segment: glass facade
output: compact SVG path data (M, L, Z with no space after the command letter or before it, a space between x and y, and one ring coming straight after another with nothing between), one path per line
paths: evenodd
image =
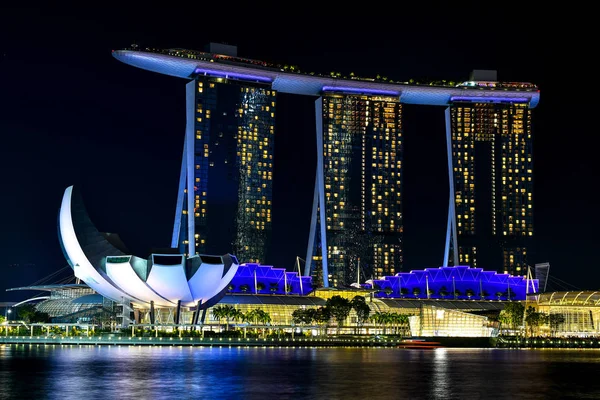
M235 254L240 262L265 262L271 228L273 163L275 126L276 92L267 84L253 83L204 76L196 78L195 106L194 175L194 211L183 208L179 248L182 253L186 253L187 237L187 212L194 212L196 253L205 254Z
M329 284L334 287L342 286L380 276L395 274L402 269L402 235L403 231L402 214L402 106L397 98L391 97L325 93L323 97L323 164L326 234L328 261ZM320 226L316 230L312 269L313 281L320 282L321 260Z
M459 311L427 305L423 305L420 309L418 314L409 317L409 323L412 336L463 337L488 337L497 336L498 332L498 326L489 320L487 317Z
M526 275L528 251L533 234L533 177L531 111L526 103L486 103L456 102L450 107L453 180L455 191L455 210L458 241L458 261L460 265L478 266L516 275Z
M536 333L555 336L579 336L583 337L588 336L595 336L600 334L600 292L594 291L572 291L570 292L551 292L534 295L530 295L525 305L532 306L539 312L545 313L551 317L554 315L561 315L560 322L554 324L550 322L538 329Z

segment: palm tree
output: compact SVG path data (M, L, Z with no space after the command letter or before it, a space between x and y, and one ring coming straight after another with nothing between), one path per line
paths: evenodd
M261 309L257 309L255 310L256 314L256 318L257 322L264 324L272 322L271 321L271 319L270 314L265 311Z
M414 287L416 288L413 288L413 293L414 297L418 297L420 295L421 291L422 290L418 287Z
M565 319L564 314L563 314L554 313L549 315L548 320L551 329L551 333L553 337L554 335L558 329L558 327L564 323Z
M497 298L497 300L500 300L503 295L504 294L500 291L497 291L495 294Z
M318 324L323 324L325 333L327 332L327 327L328 323L331 318L331 313L328 307L320 307L315 310L314 317L314 321Z
M393 291L393 289L389 286L384 289L384 293L389 297L389 296Z
M30 303L17 307L17 313L18 317L28 323L31 322L35 322L33 321L37 310L36 310L34 305Z
M292 319L293 323L300 326L300 333L303 334L303 325L311 324L314 320L316 310L313 308L304 309L298 308L292 314Z
M479 294L480 298L483 299L487 298L489 295L489 294L486 290L482 290Z
M357 317L357 328L360 329L364 323L368 320L370 312L370 308L366 302L364 296L355 296L351 302L351 307L355 310Z
M446 287L444 286L442 286L439 290L439 295L443 298L444 298L448 295L448 291Z
M385 316L383 312L377 311L376 310L375 314L370 317L371 322L372 322L376 325L383 325L385 320ZM385 334L385 325L383 328L383 334Z
M274 282L273 282L271 283L270 284L270 289L271 293L274 293L278 291L279 287L278 283Z
M257 313L257 309L252 309L254 310L250 310L243 314L243 320L251 324L252 325L256 325L257 323L258 316ZM255 326L255 330L256 332L256 328Z
M382 290L381 286L379 284L375 283L376 284L373 284L372 288L377 291L378 291L380 295L382 293L381 289Z
M259 282L256 284L256 288L257 292L260 292L265 289L265 284L261 282Z
M221 319L225 318L226 320L226 330L230 329L229 328L229 319L232 315L232 313L235 313L235 309L233 306L229 305L220 305L222 306L217 306L212 309L213 318L219 320L219 324Z
M474 290L469 288L469 289L466 290L465 293L469 300L472 296L474 296Z
M401 296L402 297L403 297L409 294L409 292L408 288L401 288L400 292Z
M248 284L241 284L239 288L241 292L245 293L248 292L249 288L250 288Z
M256 325L262 324L266 324L271 322L270 314L259 308L251 310L244 314L244 319Z
M409 324L409 316L406 314L399 314L398 317L399 323L402 327L403 334L406 334L406 331L410 329Z
M538 312L533 306L529 306L526 311L525 323L529 328L530 332L530 336L533 336L534 331L536 331L539 326L547 323L548 318L547 314L542 312Z
M341 326L348 316L352 308L350 301L347 299L338 295L336 295L326 300L326 307L329 309L331 314L335 319L337 323L337 334L339 334Z
M507 300L511 300L515 298L516 297L516 293L510 288L508 288L506 292L503 293L504 296L506 296Z
M240 310L236 308L233 308L230 313L230 318L234 321L236 322L243 321L244 317L244 313Z
M392 325L394 325L395 330L395 334L398 334L401 326L404 334L404 332L408 323L408 316L404 314L395 313L395 312L393 313L388 313L387 317Z

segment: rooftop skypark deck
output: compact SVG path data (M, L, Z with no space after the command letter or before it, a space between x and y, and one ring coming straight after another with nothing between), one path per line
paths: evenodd
M295 66L279 65L257 60L226 55L182 49L158 49L146 48L142 50L136 47L113 51L113 56L121 62L143 69L180 78L191 79L198 75L205 75L228 79L260 82L271 85L274 90L285 93L317 96L324 92L337 92L350 94L381 95L399 97L402 102L408 104L445 106L458 101L497 103L527 103L531 109L537 106L540 94L536 85L525 82L492 82L470 81L458 83L443 81L425 83L399 82L382 78L365 78L354 76L344 76L340 73L332 72L328 75L305 73Z

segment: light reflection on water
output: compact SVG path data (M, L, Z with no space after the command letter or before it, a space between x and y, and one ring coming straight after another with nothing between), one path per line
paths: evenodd
M78 399L89 400L98 398L117 399L205 398L216 399L400 399L504 399L600 398L600 381L597 377L600 364L600 350L437 349L433 350L415 350L387 348L287 348L91 346L21 346L0 346L0 398Z

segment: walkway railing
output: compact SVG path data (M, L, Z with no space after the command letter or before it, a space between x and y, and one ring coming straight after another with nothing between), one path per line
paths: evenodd
M104 335L102 336L80 336L62 337L40 336L0 336L0 344L23 344L46 345L96 345L163 346L212 346L216 347L243 346L251 347L256 346L273 346L277 347L286 346L301 346L336 347L345 346L350 347L397 346L401 340L386 340L370 338L291 338L212 338L186 337L139 337Z

